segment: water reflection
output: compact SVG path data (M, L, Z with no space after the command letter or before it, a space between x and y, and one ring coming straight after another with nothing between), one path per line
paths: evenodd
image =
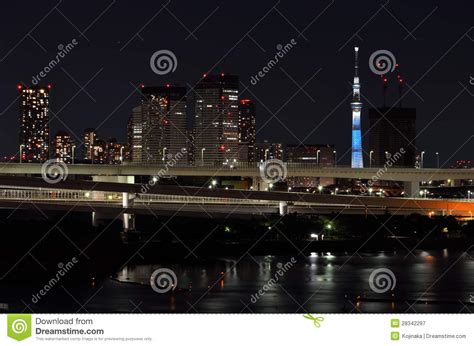
M353 256L349 254L319 253L311 253L304 257L295 257L295 264L281 275L277 272L291 257L265 256L248 256L239 261L232 258L225 258L195 263L171 263L167 262L151 265L137 265L124 268L117 276L117 280L125 282L147 283L153 270L162 267L171 268L178 277L178 291L173 299L191 302L198 302L199 311L213 312L228 311L241 311L242 302L255 312L294 312L300 308L297 304L304 304L305 309L311 311L334 312L406 312L419 312L445 311L456 312L456 302L462 301L468 303L469 295L465 292L474 292L474 262L472 257L441 250L439 251L416 251L411 254L398 254L394 252L368 253ZM371 272L379 268L389 268L396 275L396 285L393 290L382 294L376 293L370 289L368 281ZM263 292L257 302L251 303L251 296L259 292ZM185 289L189 295L184 297Z

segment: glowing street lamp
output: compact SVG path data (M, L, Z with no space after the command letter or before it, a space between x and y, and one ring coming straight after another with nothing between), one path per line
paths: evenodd
M424 159L424 157L425 151L422 151L421 154L421 158L420 167L423 168L424 164L423 165Z
M369 154L369 167L372 168L372 159L373 161L372 157L374 152L372 149Z
M19 163L22 163L22 150L24 146L24 144L21 144L19 147Z
M202 148L201 151L201 161L203 167L204 165L204 152L206 149L207 148Z
M319 161L320 149L318 149L316 153L317 155L317 166L319 169Z
M123 163L123 152L124 146L122 145L120 149L120 161L122 165Z
M434 153L436 154L437 158L437 168L440 168L439 153L439 152Z
M76 147L75 145L72 145L72 159L71 157L72 161L72 164L74 164L75 155L75 151Z

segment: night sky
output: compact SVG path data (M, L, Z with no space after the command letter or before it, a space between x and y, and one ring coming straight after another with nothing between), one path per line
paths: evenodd
M241 88L250 87L241 97L254 99L257 105L257 139L293 144L301 142L335 144L342 164L350 164L351 114L349 103L353 73L353 46L360 46L360 74L364 106L362 122L363 135L368 134L368 107L382 105L381 78L370 71L368 61L372 51L387 49L393 53L408 84L415 87L403 99L404 106L417 108L418 148L426 151L424 167L435 167L435 152L440 151L441 164L448 168L458 159L474 159L473 125L474 87L473 49L474 31L474 4L472 0L458 1L311 1L108 1L41 1L1 2L0 39L0 114L1 156L16 154L18 149L19 111L17 84L31 85L32 76L38 74L56 55L60 44L65 45L76 38L78 44L41 82L53 84L50 102L52 112L59 116L51 122L51 135L58 130L72 131L79 143L84 127L97 127L100 138L115 137L125 142L127 121L140 96L135 88L141 83L148 85L177 84L194 86L204 72L238 74L242 83ZM159 49L172 50L178 59L176 71L164 76L156 75L150 68L150 56ZM279 44L285 45L293 39L298 43L256 86L250 83L251 76L257 74L275 54ZM394 74L390 74L391 86L388 91L389 105L399 96Z

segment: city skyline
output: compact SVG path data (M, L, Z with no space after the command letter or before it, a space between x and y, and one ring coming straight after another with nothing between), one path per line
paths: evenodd
M456 13L456 25L438 28L431 21L448 20L454 16L449 8L435 9L427 2L421 2L418 9L407 8L402 4L389 4L381 9L380 4L343 4L347 11L341 11L342 3L315 4L294 8L282 3L272 10L273 3L254 4L251 11L244 7L232 9L242 20L228 27L227 36L219 32L231 10L220 2L206 6L188 5L202 20L219 7L192 37L167 13L157 14L164 22L154 20L140 32L143 40L133 34L149 19L142 15L110 36L99 30L127 12L121 4L112 5L84 34L85 38L71 26L65 25L61 32L54 31L55 26L64 24L65 19L55 10L35 30L35 39L45 50L28 37L15 49L15 44L41 19L39 7L32 5L25 9L32 22L10 23L10 17L3 25L17 26L16 35L4 38L5 53L3 63L5 69L0 87L3 95L2 157L18 151L12 128L17 125L15 95L11 87L22 81L27 84L48 64L60 44L65 46L76 37L77 45L72 45L64 59L40 83L50 82L53 86L52 115L60 113L51 123L52 133L68 126L76 139L81 137L84 122L104 133L104 138L115 137L124 142L130 109L138 97L138 84L153 85L180 82L191 88L203 73L226 73L239 75L244 98L254 99L258 108L257 127L257 140L296 144L300 141L307 143L332 143L337 147L342 165L350 162L350 125L347 102L343 98L350 92L351 66L351 48L356 45L361 47L360 73L363 86L362 139L366 149L368 108L382 105L382 90L378 77L369 70L367 63L369 55L377 49L386 48L394 53L407 81L406 96L403 100L404 106L417 108L417 128L424 129L417 140L418 149L426 152L427 164L435 165L438 151L442 162L449 159L448 168L458 159L472 160L472 144L468 127L458 125L468 121L470 94L459 83L470 89L468 56L463 53L470 42L466 25L469 21L467 15ZM169 49L176 54L179 64L175 72L162 76L154 74L149 65L149 57L159 49ZM106 9L99 6L89 8L88 17L83 10L69 4L61 4L59 9L82 32ZM262 69L275 53L278 45L284 45L293 38L297 42L280 63L254 86L249 78ZM195 29L201 22L197 17L191 17L174 5L169 8L188 28ZM393 105L398 97L395 75L388 73L387 104ZM163 26L181 28L155 41L150 34ZM390 16L389 11L411 30L427 17L411 36ZM343 18L336 27L330 22L331 12L340 13ZM211 45L206 34L215 30L220 45ZM377 14L359 34L360 38L351 35L379 10ZM263 21L253 28L250 37L241 37L263 16ZM324 38L317 33L328 28L334 33ZM453 139L441 147L437 138ZM37 51L34 60L22 51ZM384 25L383 34L373 28ZM156 11L150 10L150 18L161 8L157 5ZM456 73L452 72L451 66L457 66ZM271 36L267 35L269 28L274 31ZM293 24L293 28L278 11ZM311 22L320 13L318 20ZM140 5L132 10L140 10Z

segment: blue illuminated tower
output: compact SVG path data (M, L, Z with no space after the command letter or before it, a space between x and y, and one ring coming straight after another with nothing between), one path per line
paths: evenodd
M354 47L355 51L355 72L353 86L353 98L351 103L352 115L352 145L351 168L363 168L362 144L361 135L361 115L362 103L360 99L360 88L358 72L358 47Z

